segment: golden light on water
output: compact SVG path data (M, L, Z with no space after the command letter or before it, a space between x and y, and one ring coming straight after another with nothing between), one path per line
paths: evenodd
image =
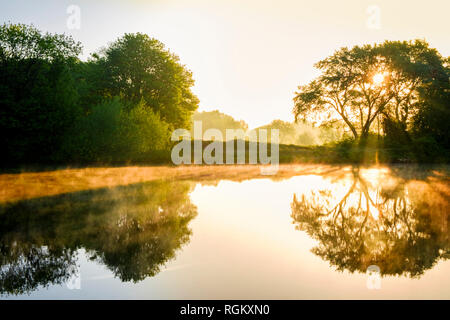
M103 188L109 188L163 179L197 179L209 180L222 179L226 177L230 180L242 180L266 177L261 175L260 166L236 165L238 166L183 166L173 167L167 166L153 167L137 166L131 167L99 168L69 169L41 172L26 172L19 174L0 174L0 203L43 197L53 196L61 194ZM280 165L277 177L289 177L306 173L317 174L332 169L326 165Z

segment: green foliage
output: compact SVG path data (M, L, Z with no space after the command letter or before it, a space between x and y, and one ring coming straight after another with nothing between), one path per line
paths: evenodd
M123 145L126 146L126 160L132 159L138 161L144 161L149 160L158 161L167 160L166 156L169 154L170 136L169 125L165 122L161 120L159 116L152 111L142 100L138 105L128 112L122 112L122 121L120 133L123 141Z
M415 156L415 160L418 162L425 163L446 162L450 159L450 155L449 150L444 148L438 143L436 141L432 136L426 135L413 139L412 149Z
M209 129L218 129L222 134L224 141L226 137L226 129L241 129L245 132L248 128L248 125L242 120L235 120L232 116L222 113L217 110L212 111L195 112L192 117L192 125L194 121L202 121L202 130L203 132ZM191 128L191 137L194 134L192 126Z
M75 88L75 80L72 73L76 57L80 50L80 46L69 37L57 35L42 34L35 28L22 25L4 24L0 29L0 130L1 138L0 147L4 152L3 163L52 161L54 155L61 143L65 130L69 127L79 111L77 107L78 94Z
M79 118L68 133L64 140L64 144L62 150L62 154L63 160L67 158L74 162L99 161L110 161L120 154L119 131L121 119L122 107L118 99L114 101L98 105L92 108L92 111L87 116Z
M297 144L297 136L298 134L296 126L294 123L287 122L280 120L275 120L267 125L262 126L254 129L259 141L259 130L267 130L267 136L268 142L272 142L270 138L271 138L271 130L276 129L279 133L279 143L288 144ZM308 144L314 144L314 142L308 141Z
M323 126L316 127L305 121L292 122L288 122L280 120L273 120L270 124L256 128L255 130L257 134L259 129L268 129L268 137L270 137L270 130L275 129L279 130L279 143L284 144L289 144L303 146L319 145L325 143L336 141L340 135L338 130L336 128Z
M450 149L450 127L448 124L450 117L450 65L446 64L446 74L436 78L435 80L428 83L420 88L420 99L418 103L420 107L416 115L414 116L412 129L414 136L418 137L426 135L431 137L439 144L448 150Z
M130 110L126 110L118 99L95 106L88 115L79 119L66 137L62 153L63 159L71 157L73 162L100 162L104 163L132 161L163 161L168 153L169 139L168 124L160 120L159 116L146 106L143 101Z
M380 117L388 119L401 125L404 131L408 130L412 124L412 118L422 106L421 92L427 92L422 89L434 86L438 81L444 84L441 88L448 87L448 72L445 68L445 59L434 49L430 48L427 42L420 40L412 42L402 41L386 41L381 44L358 46L338 50L331 56L317 63L316 67L323 72L318 78L307 85L300 87L294 99L295 104L294 111L296 118L309 119L315 119L323 123L332 122L340 122L345 124L353 134L355 139L364 139L369 133L374 122ZM383 81L376 83L373 79L375 75L384 75Z
M32 26L17 24L4 24L0 28L0 146L6 153L1 162L9 166L14 165L40 163L149 161L167 161L169 156L169 134L172 129L180 127L188 128L192 114L198 106L198 100L190 90L194 83L191 72L179 63L178 57L165 49L162 43L143 34L127 34L113 43L100 54L96 54L86 63L77 59L81 51L81 45L68 36L41 32Z
M2 24L0 30L0 147L3 151L2 164L8 166L37 163L156 161L169 161L170 133L175 128L189 128L193 120L202 120L204 130L215 128L220 129L225 139L225 129L248 129L248 125L218 111L194 113L200 103L191 90L194 83L191 72L159 41L141 33L124 35L86 62L80 61L81 45L69 36L44 33L31 26L20 24ZM257 129L279 129L280 143L306 146L328 144L323 147L293 150L289 147L281 148L288 153L280 158L338 162L411 161L448 161L450 142L448 120L450 116L450 59L442 57L424 41L418 40L413 42L387 41L381 44L343 48L316 64L323 74L307 85L300 87L294 100L296 120L310 118L310 122L291 123L278 120ZM383 123L382 138L375 145L370 143L374 123ZM372 80L374 74L386 72L385 80L376 86ZM346 137L351 133L356 141L333 143Z
M43 60L48 61L74 59L81 53L81 44L75 41L69 36L56 34L44 33L44 34L34 27L21 24L4 24L0 26L0 60L5 61L13 60L17 61L30 59L37 60Z
M126 34L111 44L99 54L94 54L90 67L90 85L96 94L100 94L107 98L117 96L121 98L126 105L134 106L143 99L152 110L160 115L162 120L170 124L172 128L189 128L191 115L198 107L199 100L191 91L191 87L195 84L191 73L184 65L180 64L178 57L167 50L161 42L144 34L137 33L135 34Z

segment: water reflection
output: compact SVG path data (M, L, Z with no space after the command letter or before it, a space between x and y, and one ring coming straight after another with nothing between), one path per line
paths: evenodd
M28 293L42 286L64 283L77 272L77 249L84 248L91 259L105 265L121 280L137 282L157 274L165 263L175 257L176 251L190 240L191 232L187 224L197 215L197 209L190 201L191 184L187 182L154 181L126 186L85 191L16 202L0 205L0 294L17 294Z
M449 169L436 171L405 167L360 169L347 167L281 166L278 176L260 176L258 170L230 166L217 173L211 168L200 167L185 176L168 176L161 180L142 183L119 178L131 169L119 170L106 182L101 179L102 184L110 183L111 188L102 188L82 181L99 180L90 168L82 178L69 180L58 191L53 189L65 179L53 180L58 173L37 175L39 184L29 177L18 176L8 195L9 203L0 204L0 293L6 296L33 293L32 297L95 297L140 297L156 299L215 298L341 298L340 289L345 285L347 298L369 297L364 276L369 266L378 266L382 275L396 275L383 280L383 288L392 287L404 289L383 292L383 297L406 298L414 287L418 297L448 297L448 262L427 273L437 262L449 259L449 223L450 196ZM82 270L85 281L80 291L67 291L65 287L40 288L70 282ZM141 280L157 275L173 257L169 270L177 270L141 283ZM27 188L39 188L39 197L33 192L21 192ZM334 268L362 274L335 273ZM322 287L324 282L334 282L328 289ZM420 281L410 281L406 277L421 277ZM291 221L303 232L294 231ZM308 251L312 248L314 253L323 259L318 259ZM277 279L277 286L273 287L273 279ZM69 186L74 183L78 192Z
M311 237L317 241L317 245L312 249L313 253L328 261L340 271L345 270L364 273L371 264L379 267L382 275L405 275L411 277L419 277L441 259L448 259L450 250L448 225L450 207L448 182L431 173L417 179L410 171L381 169L360 169L354 168L328 178L326 183L316 187L312 186L308 192L294 196L291 205L291 216L297 229L304 231Z

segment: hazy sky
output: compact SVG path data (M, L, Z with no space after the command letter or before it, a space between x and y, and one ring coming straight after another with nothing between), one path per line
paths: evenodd
M292 110L294 93L298 85L306 83L317 75L313 64L343 46L392 40L425 39L445 56L450 56L450 0L311 0L307 1L297 0L125 0L41 0L37 1L9 0L0 0L0 22L10 22L32 23L41 30L70 34L84 45L83 58L127 32L143 32L163 42L173 52L180 56L182 63L192 70L196 83L194 90L200 100L200 110L219 110L246 121L252 127L264 124L274 119L293 120ZM68 29L67 24L68 15L67 8L73 4L79 6L81 12L80 29ZM378 7L381 19L377 19L377 9L367 9L374 5Z

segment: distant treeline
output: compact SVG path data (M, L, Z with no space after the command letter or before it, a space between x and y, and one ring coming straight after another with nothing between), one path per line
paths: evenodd
M226 129L241 129L247 132L248 128L248 124L242 120L235 120L232 116L222 113L217 110L213 111L195 112L192 117L191 136L194 137L193 126L193 122L197 121L201 122L202 126L202 133L207 130L212 129L216 129L221 132L223 137L226 137Z
M281 144L303 146L315 146L338 141L344 137L345 133L341 128L328 126L315 126L306 121L290 122L279 120L275 120L266 125L254 129L258 135L260 129L266 129L268 133L273 129L277 129L279 133L279 143ZM269 142L271 142L269 138Z
M304 146L323 145L321 144L335 142L340 140L347 135L343 129L336 126L332 127L328 126L314 126L306 121L290 122L279 120L274 120L268 124L253 129L249 129L248 124L243 120L235 120L232 116L222 113L217 110L211 111L195 112L192 118L192 122L201 121L203 134L207 129L216 129L220 131L224 140L226 140L226 129L242 129L249 137L255 132L257 137L260 129L267 129L268 142L270 142L270 131L274 129L278 130L279 136L279 143L282 144ZM194 137L193 125L191 125L191 136Z
M126 34L92 56L87 62L79 60L82 45L66 35L43 33L32 26L17 24L5 24L0 27L0 122L2 156L1 161L4 165L13 165L43 163L65 163L141 161L165 161L170 153L170 135L173 129L189 127L192 115L198 106L198 98L190 91L194 83L191 72L179 62L179 58L167 50L162 43L144 34Z

